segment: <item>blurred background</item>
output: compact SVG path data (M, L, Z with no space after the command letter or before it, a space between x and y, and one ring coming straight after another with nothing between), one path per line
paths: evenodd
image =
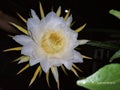
M62 15L64 16L66 12L65 11L70 9L73 17L73 21L76 23L72 26L72 30L77 28L85 23L87 23L87 24L83 31L80 32L79 35L78 39L86 39L112 43L119 46L120 44L120 20L109 14L109 10L113 9L120 10L120 1L118 0L66 0L23 0L25 1L19 0L0 0L0 90L41 90L39 89L46 90L57 90L56 84L52 75L50 73L50 80L51 88L48 87L45 78L45 74L43 73L40 78L38 76L35 81L30 87L28 86L31 78L33 75L35 69L36 69L37 65L25 71L21 74L16 76L17 71L26 64L18 65L16 64L18 63L12 63L10 62L20 56L20 52L14 52L2 53L2 50L19 45L15 42L9 37L7 36L10 34L14 35L18 34L22 34L14 28L9 25L8 22L14 22L25 27L27 26L19 19L19 18L16 13L16 12L21 14L21 15L27 19L30 15L30 9L34 9L37 13L39 16L39 1L41 2L44 10L46 14L51 11L52 7L55 12L60 5L62 8ZM78 78L70 71L68 71L68 76L65 75L61 69L62 68L59 68L60 72L60 90L88 90L83 88L76 85L76 81L92 74L101 67L107 64L109 64L108 60L117 49L115 47L111 48L105 48L95 47L88 45L83 45L85 46L80 46L80 52L83 54L92 58L91 60L87 59L84 59L84 63L78 64L77 63L78 67L84 72L79 72L80 78Z

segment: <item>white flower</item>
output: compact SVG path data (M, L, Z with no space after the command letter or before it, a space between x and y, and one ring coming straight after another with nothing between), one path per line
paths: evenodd
M21 53L22 54L26 55L30 57L30 65L32 66L38 63L42 66L43 71L46 72L51 68L49 67L55 66L57 67L62 65L63 63L67 69L71 69L72 63L83 62L81 55L76 51L73 49L79 45L79 43L77 39L78 35L78 33L70 29L69 24L67 23L71 23L72 19L72 17L69 17L68 20L70 21L66 21L61 17L55 16L57 15L53 12L50 12L46 17L41 20L39 19L33 10L31 11L32 15L32 18L29 18L27 24L28 29L30 33L30 36L20 35L18 35L13 38L14 40L22 45L23 45L23 47Z
M57 15L53 12L50 12L46 17L41 20L40 20L36 14L33 10L31 10L32 18L29 18L27 22L27 26L30 34L30 36L22 35L17 35L13 38L14 40L22 45L23 45L22 52L21 50L21 54L26 55L30 57L30 61L29 62L30 66L32 66L38 63L40 64L44 72L48 72L48 71L52 66L57 67L62 65L63 64L64 64L66 68L70 70L72 66L73 63L79 63L83 62L82 58L80 53L73 49L79 45L79 41L77 40L78 34L78 33L74 31L69 27L72 20L72 19L71 15L66 22L62 17L55 16Z
M79 70L77 66L73 63L82 63L83 61L82 55L77 51L75 49L77 46L81 44L81 45L86 43L88 41L86 40L77 40L78 34L78 32L82 30L83 29L85 25L75 30L72 30L70 27L72 20L72 14L70 17L68 13L66 16L67 17L59 17L61 12L61 8L59 6L57 13L55 13L52 11L45 16L47 17L44 17L43 9L42 8L40 3L40 10L42 18L40 21L39 17L36 14L34 10L31 10L31 14L33 16L27 20L24 19L24 18L19 15L21 19L27 23L27 29L28 31L25 30L20 26L13 23L11 23L11 24L19 29L19 30L23 31L26 35L17 35L12 38L17 42L22 45L22 49L19 47L6 50L7 51L17 50L21 50L21 54L24 55L16 60L21 60L17 63L21 63L29 61L29 64L27 65L17 73L20 73L29 67L35 65L39 63L40 64L38 68L37 68L33 77L30 84L34 81L38 73L42 70L46 73L46 79L49 85L48 78L50 68L56 81L58 85L58 89L59 87L59 76L57 68L61 66L64 72L66 72L65 70L65 66L68 70L72 70L78 77L76 70L75 69Z

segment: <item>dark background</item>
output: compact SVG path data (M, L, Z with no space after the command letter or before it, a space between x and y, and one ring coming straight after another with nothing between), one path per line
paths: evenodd
M120 20L109 14L109 10L113 9L120 10L120 1L118 0L40 0L44 9L46 15L50 10L51 12L51 6L56 11L59 5L60 6L61 4L62 10L62 15L66 15L65 14L64 10L69 9L71 9L72 17L73 15L73 20L76 21L76 22L72 28L75 29L81 25L82 25L87 22L87 25L83 31L79 33L79 39L83 38L86 39L111 42L118 43L119 43L120 25ZM50 80L51 88L48 88L45 78L45 74L43 73L41 77L37 77L37 78L33 84L29 88L29 82L34 72L34 71L38 65L35 66L27 70L21 74L17 76L16 75L20 68L24 66L26 64L18 65L15 63L9 63L13 60L19 56L20 56L20 52L1 53L2 50L8 48L19 45L12 40L12 39L7 36L7 34L11 34L3 31L5 30L1 30L0 35L0 64L0 90L57 90L55 81L51 74L50 75ZM93 73L101 67L109 63L108 61L110 57L116 50L111 50L102 48L87 46L86 44L85 46L81 46L81 50L80 52L85 55L92 57L94 59L90 60L84 59L84 63L77 65L84 71L81 73L79 73L80 79L87 76L91 75ZM19 0L0 0L0 11L1 11L13 17L18 18L16 14L17 11L19 13L26 18L29 17L31 8L35 10L39 16L39 9L38 11L39 4L39 0L23 0L25 1ZM87 90L83 88L76 85L76 82L79 78L78 78L70 71L68 71L68 76L67 76L62 72L60 68L59 67L60 73L60 90Z

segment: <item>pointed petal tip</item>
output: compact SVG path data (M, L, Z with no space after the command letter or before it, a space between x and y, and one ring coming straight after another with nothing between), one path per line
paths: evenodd
M82 31L85 27L86 26L86 22L85 24L76 29L75 31L78 32Z
M34 73L34 74L30 82L29 86L31 86L37 77L39 73L40 71L41 73L41 67L39 65L38 67Z
M28 21L18 13L16 12L20 19L25 23Z
M27 30L21 26L12 22L9 22L11 25L15 27L20 31L27 35L29 34Z
M13 47L15 48L11 48L3 50L3 52L14 51L19 51L23 48L21 47Z
M57 11L56 14L58 16L62 15L61 14L61 6L60 5Z
M57 84L57 86L58 90L60 90L60 84L58 79Z
M64 66L62 65L61 67L63 71L65 74L66 75L68 76L68 74Z
M49 89L51 87L49 81L49 70L46 74L46 81L48 85Z
M79 67L74 64L72 65L73 67L74 68L80 72L83 72Z
M20 70L16 75L20 74L21 73L26 70L26 69L30 67L30 65L28 64Z
M82 55L83 58L88 59L93 59L93 58L88 56Z
M79 45L83 45L90 41L91 40L82 39L84 40L78 40L79 44Z
M45 16L43 8L41 2L39 2L39 7L41 18L44 18Z
M71 70L78 78L80 78L76 70L72 67Z

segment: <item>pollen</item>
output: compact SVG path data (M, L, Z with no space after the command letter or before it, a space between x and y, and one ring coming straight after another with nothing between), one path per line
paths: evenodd
M41 46L46 53L49 54L55 54L60 52L64 49L65 45L65 38L62 34L62 33L57 31L51 30L48 32L44 33L44 34L41 41Z

